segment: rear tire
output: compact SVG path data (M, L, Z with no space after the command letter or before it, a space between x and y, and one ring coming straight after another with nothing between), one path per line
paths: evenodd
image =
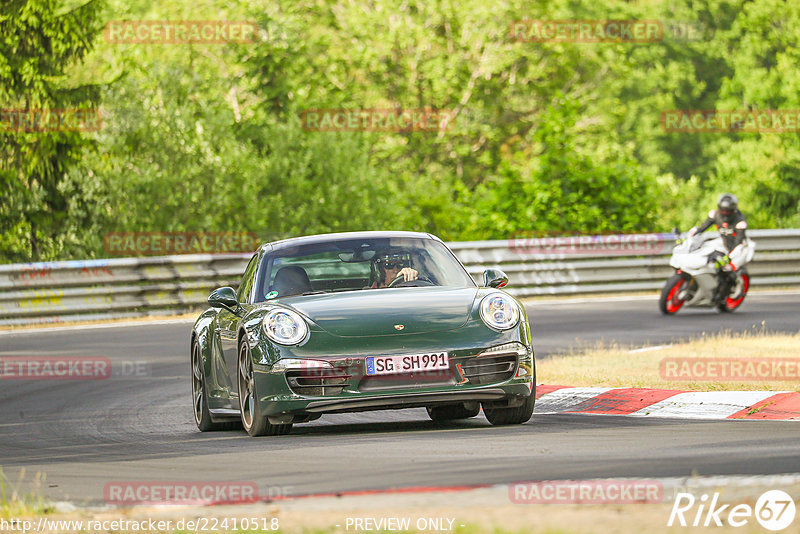
M447 405L427 407L428 416L434 421L439 422L444 422L454 420L465 419L477 416L480 411L480 405L477 401L452 405Z
M659 301L659 308L662 314L667 315L674 315L682 307L685 301L678 298L678 296L687 285L687 279L681 274L676 273L669 278L662 289Z
M531 419L533 413L535 401L535 388L525 400L523 404L517 407L507 408L493 407L487 403L483 403L483 407L484 413L487 419L491 424L496 426L501 425L522 424Z
M202 355L198 341L194 340L192 344L191 360L192 380L193 408L196 425L201 432L227 430L235 429L239 426L238 422L214 422L211 417L208 407L208 399Z
M732 296L736 298L728 296L723 303L719 304L717 308L722 312L734 312L743 302L749 289L750 279L749 274L743 267L739 272L737 284L733 289L738 289L738 280L741 280L743 286Z
M238 370L238 379L240 411L242 424L249 435L255 437L269 435L284 435L289 433L292 427L292 423L284 424L271 424L266 416L261 415L254 375L252 358L246 340L242 340L239 347Z

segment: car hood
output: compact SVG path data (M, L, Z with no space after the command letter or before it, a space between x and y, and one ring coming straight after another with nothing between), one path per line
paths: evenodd
M429 287L413 287L356 291L343 293L304 296L281 299L281 304L290 306L310 319L324 330L333 335L343 337L369 337L373 336L415 334L453 330L463 326L469 319L479 288Z

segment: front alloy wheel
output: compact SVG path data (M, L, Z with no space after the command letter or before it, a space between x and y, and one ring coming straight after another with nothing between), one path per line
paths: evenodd
M242 340L239 347L238 370L238 386L241 420L244 427L250 436L279 435L287 434L292 429L292 424L271 424L266 416L261 415L256 389L252 359L247 341Z

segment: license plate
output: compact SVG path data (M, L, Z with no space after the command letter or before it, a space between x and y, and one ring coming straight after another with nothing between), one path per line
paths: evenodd
M407 355L380 356L370 357L366 357L366 372L367 376L406 373L422 371L449 369L449 361L447 352Z

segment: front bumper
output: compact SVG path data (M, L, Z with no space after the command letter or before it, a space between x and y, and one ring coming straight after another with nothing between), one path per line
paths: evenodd
M442 370L391 375L370 376L365 373L365 357L326 357L323 371L317 367L276 371L260 365L255 368L255 377L261 413L275 421L301 421L310 414L337 413L373 410L422 407L463 402L478 402L507 403L511 406L520 404L533 393L534 367L532 350L519 343L500 346L515 345L513 350L498 350L497 346L491 348L449 351L450 368Z
M255 386L260 412L274 423L287 422L300 422L317 417L321 414L420 407L467 402L487 402L495 406L518 406L534 393L535 367L529 322L524 313L518 326L508 331L496 331L489 328L478 319L469 321L462 327L448 332L411 333L355 338L336 337L311 325L311 334L306 342L292 347L275 345L259 335L261 325L254 325L251 341ZM431 353L448 352L449 369L393 375L371 376L366 374L366 357ZM311 362L310 368L318 367L316 374L305 369L285 369L278 361L299 360Z

